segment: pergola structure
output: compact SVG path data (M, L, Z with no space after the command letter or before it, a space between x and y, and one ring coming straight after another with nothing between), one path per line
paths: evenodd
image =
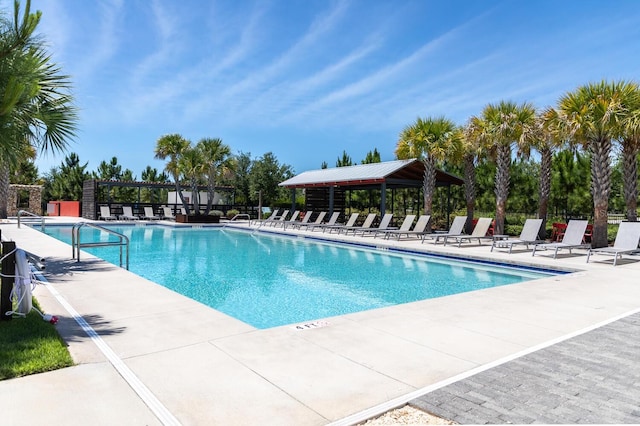
M385 214L386 204L386 190L401 188L419 188L423 187L424 171L424 164L418 159L409 159L342 167L306 171L280 183L279 186L292 189L292 207L295 207L295 189L304 188L308 190L323 189L325 194L328 192L328 208L330 213L334 211L336 189L342 189L358 190L363 189L379 189L381 195L380 208L381 215ZM456 176L438 169L436 175L436 186L440 187L463 184L463 180Z

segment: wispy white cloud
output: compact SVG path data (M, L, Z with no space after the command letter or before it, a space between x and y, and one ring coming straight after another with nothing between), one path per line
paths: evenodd
M79 63L76 69L77 74L83 79L90 79L94 74L99 74L101 69L112 59L121 44L121 39L119 31L122 24L121 19L123 16L123 0L112 0L98 3L98 11L99 23L96 28L97 32L97 38L87 47L82 56L76 54L76 58Z
M238 104L237 99L245 100L253 99L267 86L273 86L275 81L282 78L293 64L301 60L323 36L333 29L345 16L348 6L347 2L341 1L325 14L321 15L311 23L307 32L281 55L277 55L272 62L261 68L254 68L249 71L248 76L237 81L222 89L220 93L216 94L215 101L209 96L195 101L188 111L191 115L197 112L193 106L195 104L200 112L208 111L213 103L224 106L228 114L234 114L245 108L245 103Z

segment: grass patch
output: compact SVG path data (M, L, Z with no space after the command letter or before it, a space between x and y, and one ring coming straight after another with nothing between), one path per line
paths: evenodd
M15 318L10 321L0 321L0 380L49 371L73 365L73 361L64 342L61 338L53 325L43 320L39 314L33 310L24 318ZM34 306L38 307L34 298Z

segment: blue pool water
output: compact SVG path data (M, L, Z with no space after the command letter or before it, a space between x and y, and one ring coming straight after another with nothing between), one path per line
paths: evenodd
M158 225L136 226L108 226L128 236L130 240L130 271L259 328L265 328L314 320L327 317L535 279L550 275L542 272L426 257L408 255L348 246L322 243L303 239L216 228L177 228ZM117 265L119 261L119 250L113 246L85 250ZM46 233L65 242L71 242L71 227L47 226ZM113 237L94 229L82 228L82 242L113 239Z

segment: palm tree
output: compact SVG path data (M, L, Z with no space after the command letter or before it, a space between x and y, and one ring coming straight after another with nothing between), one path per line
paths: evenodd
M538 218L543 220L539 235L540 239L546 238L546 224L549 201L551 193L552 164L553 154L555 150L561 146L564 141L563 136L557 127L557 122L558 112L553 108L547 108L544 112L537 117L537 134L533 143L534 147L541 154L540 167Z
M176 191L187 214L189 214L189 209L188 205L185 201L180 185L180 175L181 175L178 163L179 159L190 146L190 142L178 134L170 134L160 137L156 143L155 154L155 158L163 160L169 157L169 160L164 169L173 177L175 185Z
M453 158L460 164L461 163L463 167L465 201L467 213L466 232L471 234L476 201L476 179L475 174L477 161L482 153L482 146L478 137L477 130L473 121L471 121L462 129L460 129L460 135L456 140L455 149Z
M496 203L495 234L504 234L504 224L506 212L506 204L509 193L510 169L513 144L517 146L519 155L528 155L529 150L535 124L535 109L530 103L523 103L519 105L513 102L502 101L498 104L490 104L485 107L480 118L472 117L472 121L476 128L475 132L477 136L490 151L495 159L496 163L495 189Z
M207 192L208 196L205 214L208 215L211 210L214 196L216 180L225 170L229 170L232 166L233 160L230 147L224 144L220 138L204 138L198 142L196 146L200 151L204 166L204 174L207 181Z
M592 240L593 248L603 247L608 244L607 229L608 200L611 189L611 177L612 171L610 159L612 148L612 141L620 137L623 132L625 121L628 117L627 106L624 102L630 98L629 92L635 89L635 85L624 81L613 82L602 81L598 83L590 83L564 95L558 100L558 121L564 133L568 135L573 142L582 146L591 153L591 185L594 208L594 226Z
M199 192L198 187L201 182L205 170L205 166L202 154L200 150L194 147L188 147L178 159L177 164L179 172L186 178L189 183L191 188L192 200L194 210L194 214L199 215Z
M453 138L457 136L455 123L443 117L417 118L414 124L406 127L401 133L396 147L395 154L398 159L420 158L425 168L423 182L424 214L432 214L433 199L436 186L436 166L445 160L452 150Z
M0 218L6 218L9 184L9 169L20 161L25 150L30 146L37 149L41 152L52 151L56 152L65 150L69 140L75 136L77 116L70 93L71 87L69 76L61 74L61 69L54 63L46 52L44 42L33 35L41 16L40 12L30 13L30 0L27 0L25 10L21 21L19 3L15 1L13 23L3 19L0 23L0 181Z
M622 146L623 184L623 191L625 200L626 214L627 221L637 221L637 194L638 190L637 185L638 174L637 167L637 159L640 152L640 89L636 83L628 83L623 92L626 97L624 101L627 113L620 142Z

